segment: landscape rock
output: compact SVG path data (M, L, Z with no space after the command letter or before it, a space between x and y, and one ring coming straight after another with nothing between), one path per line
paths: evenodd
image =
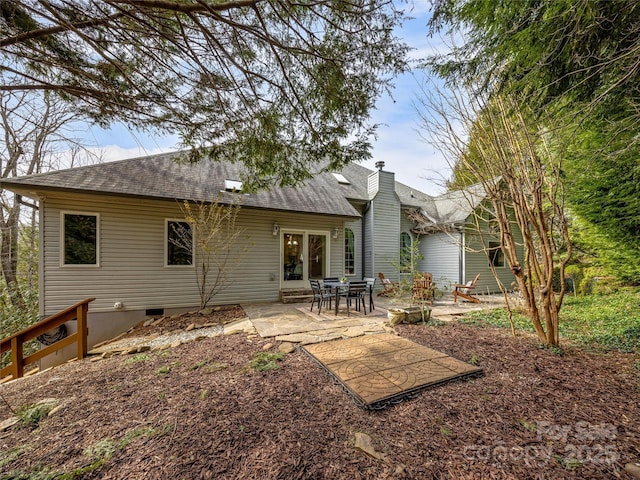
M223 330L225 335L230 335L238 333L254 333L255 329L253 325L249 319L242 319L225 325Z
M288 342L283 342L283 343L279 345L278 350L283 353L288 354L294 352L296 347L295 344Z
M386 461L387 455L381 452L376 451L372 444L370 436L364 433L356 432L355 435L355 447L371 457L379 460Z
M0 432L4 431L10 428L19 422L19 418L17 417L11 417L1 422L0 423Z
M629 463L625 465L625 471L636 479L640 479L640 463Z
M54 415L58 412L63 408L64 408L64 405L58 405L52 409L48 412L47 416L50 417Z
M265 351L267 351L274 347L273 343L269 342L269 343L266 344L261 348Z
M195 323L192 323L188 325L185 329L185 331L191 331L195 329Z

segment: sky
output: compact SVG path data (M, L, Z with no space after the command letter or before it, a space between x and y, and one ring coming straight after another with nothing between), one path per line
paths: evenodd
M419 114L415 106L419 95L420 85L424 79L424 72L414 71L401 75L395 79L391 97L387 95L379 100L372 114L372 122L378 125L377 138L372 139L372 159L361 164L373 170L377 161L385 161L385 171L395 172L395 180L431 195L436 195L444 192L443 181L449 176L450 170L440 152L420 138L419 131L420 127ZM105 161L110 161L165 152L175 148L179 140L177 136L154 137L137 132L131 132L123 126L117 125L108 130L92 127L83 135L88 143L99 148ZM415 0L411 14L413 19L406 22L398 33L412 49L410 56L416 60L443 48L441 40L428 37L427 24L429 17L429 0Z

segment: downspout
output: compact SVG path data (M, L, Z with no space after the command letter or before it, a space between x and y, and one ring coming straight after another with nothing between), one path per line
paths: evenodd
M44 217L45 204L46 196L35 196L39 204L38 207L38 239L39 243L38 248L38 293L39 303L38 310L39 318L44 318L45 314L45 303L46 295L44 281L45 278L44 269L45 258L44 237L45 224Z
M362 264L362 277L368 276L366 270L366 228L367 218L366 216L371 207L372 202L368 201L365 205L363 212L363 219L361 227L362 231L361 242L361 246L362 254L361 252ZM371 265L371 271L369 276L374 277L373 272L373 265Z
M460 258L459 273L460 279L459 284L465 284L466 280L466 269L465 238L464 230L463 227L460 231Z

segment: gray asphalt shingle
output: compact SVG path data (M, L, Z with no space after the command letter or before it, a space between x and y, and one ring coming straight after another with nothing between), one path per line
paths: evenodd
M242 163L204 161L194 164L176 161L180 152L117 161L3 180L1 184L5 188L20 192L34 192L52 190L173 200L211 201L220 196L223 203L240 203L243 207L248 207L352 217L360 216L353 203L363 203L371 199L367 189L368 178L374 171L357 164L349 164L341 172L350 184L340 183L330 172L318 173L299 187L274 188L250 194L224 192L225 180L240 180L242 176ZM456 191L433 197L396 181L395 189L403 208L419 208L437 225L463 222L485 196L481 187L475 186L464 192Z

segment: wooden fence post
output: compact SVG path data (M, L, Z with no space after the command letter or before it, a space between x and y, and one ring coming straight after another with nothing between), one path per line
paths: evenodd
M19 335L17 335L11 339L11 347L12 351L11 355L12 361L12 373L13 379L16 379L22 377L24 373L23 356L23 338Z
M87 345L88 339L88 329L87 322L88 304L84 303L77 307L77 355L78 359L86 358L88 349Z
M96 298L88 298L80 302L46 318L6 338L0 340L0 350L2 354L11 350L11 364L0 369L0 378L10 375L15 379L23 377L25 364L32 363L77 341L77 358L81 359L87 356L88 348L88 304ZM27 358L23 358L24 352L24 342L29 341L48 331L74 319L77 319L77 333L64 339L59 340L35 353L30 354Z

